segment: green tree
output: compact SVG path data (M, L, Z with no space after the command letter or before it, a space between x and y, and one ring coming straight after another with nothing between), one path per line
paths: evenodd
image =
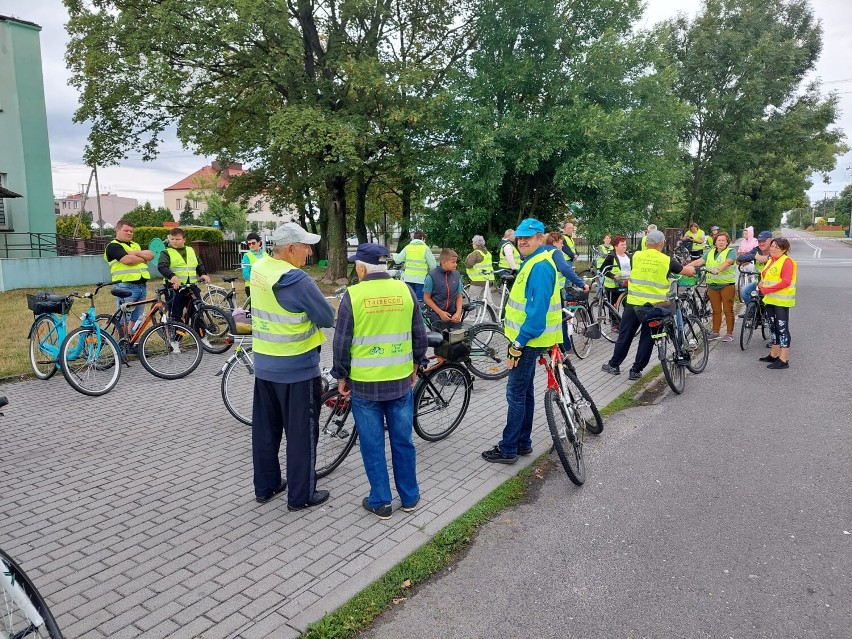
M815 87L810 87L802 97L797 97L804 76L812 69L822 47L821 30L806 0L705 0L702 12L692 21L684 17L668 22L661 32L667 35L661 41L678 72L676 94L692 107L692 117L683 134L689 148L689 176L686 182L686 207L682 220L748 222L770 227L778 223L783 209L802 204L808 177L815 171L827 172L834 166L834 153L843 152L840 133L827 128L836 120L836 98L822 99Z
M163 207L153 208L149 201L144 204L136 207L121 217L135 226L162 226L164 222L174 222L174 218L170 211Z
M218 221L220 230L229 231L240 238L244 235L247 225L248 210L236 203L227 201L220 195L216 193L204 195L194 195L192 199L198 199L206 202L207 207L199 216L198 223L205 226L214 226L214 222Z
M192 209L189 203L189 199L188 198L181 213L178 222L182 226L190 226L196 223L195 217Z
M89 216L89 223L82 220L78 223L78 215L69 214L57 216L56 221L57 237L64 238L80 238L87 239L92 237L92 232L90 226L91 216Z

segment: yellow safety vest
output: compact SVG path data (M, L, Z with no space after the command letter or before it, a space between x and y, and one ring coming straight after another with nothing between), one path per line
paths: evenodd
M576 256L576 251L575 246L574 239L567 235L563 235L563 241L572 251ZM569 258L567 254L565 254L566 260L570 262L574 258Z
M498 264L498 268L503 269L512 269L505 254L504 248L506 244L510 245L512 249L513 258L515 262L515 269L518 269L521 261L521 254L512 242L504 239L500 245L500 258Z
M505 335L510 341L514 342L519 334L520 330L526 319L526 306L527 300L525 291L527 280L534 266L542 262L547 262L554 271L554 275L558 273L550 251L545 250L533 257L525 260L516 278L508 299L504 317ZM562 307L560 293L560 289L555 285L549 301L545 321L545 331L539 336L529 341L527 345L538 347L549 347L562 341L561 327L562 315Z
M620 267L620 263L617 255L613 255L613 265L610 271L610 273L613 277L621 274L622 270ZM613 289L620 288L619 284L615 282L615 280L608 277L604 277L604 284L605 288Z
M137 282L141 279L147 280L151 277L146 262L134 265L123 264L120 260L109 260L105 251L103 257L110 267L111 281L115 283L122 282ZM139 244L132 241L128 243L131 251L138 251L142 249ZM127 250L123 243L113 239L109 244L118 244Z
M249 264L250 266L254 264L257 260L262 258L265 254L264 252L261 252L260 255L255 254L253 251L249 250L247 254L248 254L248 258Z
M405 249L405 255L403 276L406 281L411 281L417 283L422 283L428 273L428 265L426 259L426 254L428 247L423 242L411 242Z
M185 247L186 255L186 259L180 254L178 250L170 247L167 251L170 257L170 268L183 284L188 284L196 274L198 263L197 257L193 248L189 246Z
M703 230L699 229L698 231L694 233L690 231L686 231L686 236L693 241L693 246L692 250L696 252L704 247L706 241L706 237Z
M596 268L600 268L609 253L615 249L612 246L608 247L603 244L598 247L598 251L602 254L596 258Z
M286 310L278 302L272 287L283 275L296 268L288 262L272 258L264 258L255 263L251 272L250 282L252 297L252 321L253 351L261 354L277 356L293 356L305 353L317 347L325 341L324 333L311 321L306 313L296 313Z
M403 379L411 376L414 370L412 339L412 325L414 305L410 290L404 282L385 278L360 282L348 289L352 307L354 324L352 341L350 349L351 358L350 379L363 382L377 382Z
M771 285L781 282L781 272L785 261L790 260L793 267L793 274L790 286L777 291L765 294L763 300L765 304L786 307L792 307L796 305L795 299L796 293L797 271L797 263L787 255L783 255L776 260L772 260L768 261L761 274L762 283Z
M626 302L632 305L640 306L646 303L657 304L666 301L670 285L667 278L670 268L670 257L654 249L645 249L635 253L633 257Z
M736 280L736 265L733 263L717 274L713 274L708 271L706 273L706 284L733 284ZM719 267L725 260L729 259L729 253L734 248L729 246L720 253L714 248L709 250L706 260L706 265L707 269Z
M468 270L468 275L471 282L481 282L493 280L493 265L490 252L484 249L475 249L484 259L480 262L475 264L473 268Z
M647 247L646 246L647 235L643 235L640 245L640 250L646 250Z

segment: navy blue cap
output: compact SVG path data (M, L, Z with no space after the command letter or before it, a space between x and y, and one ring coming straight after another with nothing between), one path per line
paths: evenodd
M530 237L537 234L541 234L545 233L545 228L543 223L533 218L527 218L522 220L515 231L515 237Z
M764 241L773 239L773 234L769 231L761 231L758 235L756 239L759 241Z
M377 265L386 263L389 253L387 247L372 243L363 243L358 246L354 255L348 258L348 263L353 263L357 260L368 264Z

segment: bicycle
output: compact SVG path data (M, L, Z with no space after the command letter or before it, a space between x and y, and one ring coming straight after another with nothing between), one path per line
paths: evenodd
M544 365L547 373L547 389L545 393L545 414L555 449L562 465L572 483L579 486L585 482L586 470L583 449L586 431L596 434L603 433L603 421L594 401L579 381L572 363L564 357L559 344L552 346L539 356L539 364Z
M237 298L237 290L234 283L240 278L233 276L226 276L221 277L223 281L230 284L230 290L223 287L210 283L206 283L206 292L202 295L202 300L205 304L218 307L226 311L232 311L240 307L248 313L250 309L250 295L245 299L243 303L238 306L236 302Z
M137 354L141 364L147 371L158 378L171 380L185 377L198 367L204 353L199 336L188 326L169 317L167 304L164 300L166 289L162 287L156 289L156 297L135 302L121 302L114 313L96 315L96 322L117 341L125 364L129 354ZM134 306L152 305L135 331L130 326L129 318ZM111 294L121 300L130 296L129 292L122 289L113 288Z
M239 421L247 425L252 425L254 378L254 369L252 355L252 336L232 334L234 352L215 375L222 377L220 388L223 401L227 410Z
M440 333L429 332L427 344L435 349L435 355L429 358L433 363L424 368L418 367L417 372L418 379L413 390L414 418L413 422L414 430L421 439L434 442L445 439L458 427L465 415L469 404L473 381L465 366L461 363L468 355L468 349L463 341L452 344ZM339 466L355 445L357 434L351 414L350 396L341 394L335 386L323 395L321 402L316 470L318 478L326 476ZM427 425L427 418L435 420L437 426Z
M601 337L601 328L592 318L587 292L570 286L564 293L564 303L567 308L563 320L569 324L568 333L572 350L578 358L585 359L590 353L592 341Z
M465 305L466 311L462 319L462 323L467 326L473 326L483 323L499 323L503 319L506 304L508 300L511 284L515 278L515 274L505 269L496 269L493 274L501 280L499 305L495 307L492 295L492 285L491 280L485 280L482 300L472 300ZM469 299L469 283L463 289L464 295Z
M767 321L765 315L765 307L762 294L759 290L755 289L752 293L751 299L747 303L741 327L740 338L740 344L741 350L746 350L750 343L755 329L759 326L761 330L761 335L764 340L768 339L767 330Z
M601 334L608 342L615 343L618 337L618 329L621 319L621 313L618 309L626 295L626 290L617 298L615 306L610 302L606 294L607 288L605 287L606 275L612 267L607 268L597 272L596 277L597 281L594 298L587 305L587 309L591 321L598 324Z
M89 396L100 396L110 391L118 382L121 372L120 348L112 337L97 326L94 302L94 294L109 283L98 283L94 293L59 295L42 292L27 295L28 308L34 313L34 320L28 332L30 362L37 378L45 380L53 376L57 369L61 370L66 380L76 391ZM68 331L68 313L72 307L74 298L90 299L90 308L80 315L81 326Z
M748 300L743 299L742 294L743 288L752 283L759 277L759 273L755 270L753 262L741 263L738 266L738 277L736 286L737 298L739 301L747 304Z
M231 342L227 336L236 332L230 313L217 306L205 304L202 299L195 294L194 286L190 284L182 284L176 289L169 289L169 295L186 295L189 299L180 318L198 334L202 348L208 353L217 354L225 353L231 346Z
M686 369L698 375L705 369L709 357L707 333L703 325L695 316L684 316L682 302L679 295L677 282L673 282L674 294L669 296L671 308L655 307L648 305L635 308L637 315L641 321L648 323L652 338L656 343L659 358L665 379L670 387L677 395L684 391Z
M0 549L0 636L4 639L42 638L63 639L62 634L45 600L33 582L22 569L7 553ZM0 397L0 409L9 404L6 397Z

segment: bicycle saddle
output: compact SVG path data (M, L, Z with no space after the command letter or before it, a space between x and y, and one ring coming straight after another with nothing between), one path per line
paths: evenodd
M121 298L126 298L131 296L133 292L122 289L112 288L111 293L114 297Z
M222 279L224 282L229 283L237 280L238 278L235 276L223 276Z
M481 301L474 301L472 302L468 302L463 305L463 309L465 312L469 312L474 310L483 304L482 303Z
M504 281L508 283L514 281L515 277L514 273L509 272L508 273L504 273L500 274L500 278Z
M428 346L433 348L439 346L444 343L444 339L442 333L429 331L427 335Z

